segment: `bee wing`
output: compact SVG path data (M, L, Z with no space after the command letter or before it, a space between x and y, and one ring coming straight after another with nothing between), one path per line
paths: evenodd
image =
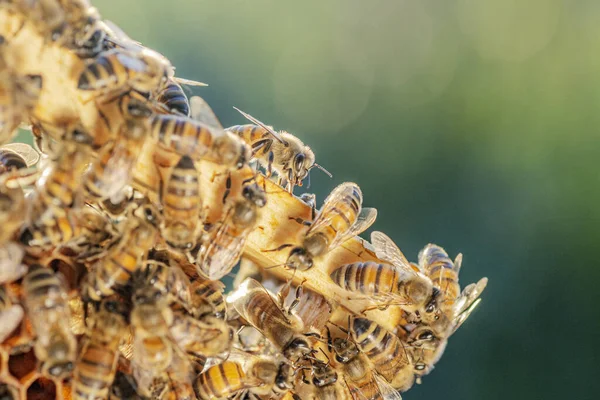
M381 395L384 400L402 400L400 392L395 389L382 377L378 373L373 373L375 379L378 385L379 389Z
M103 27L108 36L108 40L109 40L119 46L130 50L139 51L143 48L141 42L134 40L130 37L118 26L110 20L103 20L102 23L104 25Z
M17 327L20 323L23 318L24 314L23 308L19 305L16 304L0 312L0 320L2 321L2 325L0 327L0 342L3 342Z
M329 223L334 215L338 215L334 211L339 203L347 193L359 187L351 182L346 182L337 186L327 197L324 201L323 205L318 212L307 233L308 234L321 228Z
M484 277L476 283L471 284L464 288L455 306L455 312L454 325L452 333L453 333L465 322L481 301L480 296L487 285L488 279Z
M191 114L191 118L198 121L222 131L223 127L211 108L204 99L199 96L194 96L189 99Z
M25 143L10 143L1 146L0 149L6 149L15 153L21 156L25 161L28 167L35 165L40 159L40 153L35 149L31 146Z
M375 249L375 252L378 258L391 263L396 267L412 273L414 270L409 262L393 240L383 233L378 231L371 232L371 242Z
M147 64L140 58L131 53L120 51L115 51L116 57L123 66L130 70L142 73L147 69Z
M273 128L265 124L254 117L242 111L236 107L232 107L239 112L247 119L253 123L260 126L273 136L278 141L286 146L288 146L288 142L283 139Z
M341 235L336 236L330 247L335 247L341 244L350 238L356 236L360 234L366 230L375 222L377 215L377 210L374 208L363 208L359 214L356 221L347 232Z
M291 328L293 327L292 323L285 315L278 305L269 291L261 284L257 281L251 278L247 278L233 293L229 295L227 301L233 303L234 308L246 319L245 307L248 298L254 291L262 291L267 295L272 303L271 309L276 313L273 317L283 324Z
M186 78L173 77L173 81L174 80L178 83L183 84L189 86L204 87L209 86L208 84L201 82L193 80L185 79Z

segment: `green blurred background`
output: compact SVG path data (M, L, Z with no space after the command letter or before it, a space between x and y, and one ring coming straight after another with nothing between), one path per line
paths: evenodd
M177 68L177 76L208 82L211 87L193 90L211 104L225 126L245 122L232 108L233 104L275 127L295 133L315 150L317 160L334 174L333 181L315 170L312 188L321 200L338 183L352 179L364 189L366 205L378 207L379 219L374 226L393 237L411 260L428 241L442 245L452 254L465 253L461 281L464 285L487 275L491 279L480 308L451 340L448 350L431 375L403 396L407 399L596 399L600 397L600 268L597 255L600 236L600 140L600 3L596 0L331 0L327 1L205 0L92 0L103 16L117 23L134 38L166 55Z

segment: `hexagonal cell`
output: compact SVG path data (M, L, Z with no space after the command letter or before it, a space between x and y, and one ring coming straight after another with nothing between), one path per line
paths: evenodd
M57 391L56 386L53 381L42 377L40 377L31 384L27 390L27 396L26 396L28 400L48 400L55 399Z
M0 383L0 400L18 400L19 398L19 393L18 389L8 384L4 383Z
M9 373L14 377L19 380L20 380L32 372L36 369L37 360L34 354L33 349L28 350L30 351L24 353L12 355L9 357L8 364Z

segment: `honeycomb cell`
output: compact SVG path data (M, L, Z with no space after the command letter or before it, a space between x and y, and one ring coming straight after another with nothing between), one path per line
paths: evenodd
M31 384L27 390L27 400L48 400L55 399L57 391L56 386L53 381L42 377L40 377Z
M0 386L0 400L15 400L19 399L19 394L18 389L10 385L5 383L1 383Z
M9 373L14 377L19 380L21 380L28 375L34 371L35 371L36 367L37 360L34 354L33 349L31 349L24 353L17 354L9 356L8 365Z

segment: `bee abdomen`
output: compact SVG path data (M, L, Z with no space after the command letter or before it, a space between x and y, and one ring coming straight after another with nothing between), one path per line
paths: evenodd
M198 376L194 384L194 389L199 399L206 400L227 397L236 393L246 388L244 381L246 376L238 364L230 361L226 361L218 365L211 367Z
M159 94L157 100L163 104L171 111L175 111L185 116L190 116L190 107L188 99L183 90L181 86L175 82L170 82Z
M368 294L390 293L394 291L398 278L397 273L393 266L369 261L343 265L332 272L330 276L336 284L347 291Z

